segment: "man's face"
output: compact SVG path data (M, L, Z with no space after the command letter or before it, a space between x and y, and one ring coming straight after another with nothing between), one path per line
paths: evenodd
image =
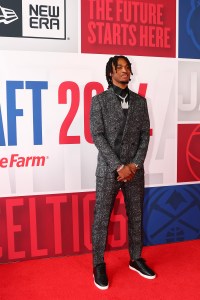
M121 88L125 88L128 84L130 79L131 71L127 63L123 58L119 58L118 61L116 70L114 64L113 66L113 73L111 75L113 84Z

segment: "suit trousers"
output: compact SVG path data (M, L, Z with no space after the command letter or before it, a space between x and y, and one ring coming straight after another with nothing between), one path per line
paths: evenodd
M92 229L93 258L93 264L94 268L96 265L104 262L104 254L106 245L109 221L116 197L120 189L121 189L124 197L126 212L128 219L128 233L129 249L130 259L134 260L139 258L141 256L143 237L142 219L143 215L144 187L144 169L139 169L136 173L133 180L126 182L119 182L115 179L108 178L104 177L96 177L96 201L94 211L94 221Z

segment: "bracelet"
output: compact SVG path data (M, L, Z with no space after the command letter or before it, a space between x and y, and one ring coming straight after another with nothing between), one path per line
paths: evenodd
M123 164L121 165L117 168L117 172L118 172L124 168L124 165Z
M134 163L133 164L135 165L136 169L139 169L139 165Z

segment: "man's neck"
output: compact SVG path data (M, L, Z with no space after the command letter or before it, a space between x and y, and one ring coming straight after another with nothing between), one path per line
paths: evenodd
M115 94L120 95L123 97L127 95L128 93L129 95L129 91L128 86L126 88L122 89L120 87L113 84L112 87L115 93Z
M119 88L123 90L127 88L128 88L128 84L113 84L113 86Z

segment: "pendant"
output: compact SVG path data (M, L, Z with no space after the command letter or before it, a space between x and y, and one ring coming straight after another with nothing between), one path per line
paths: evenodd
M122 102L121 100L121 105L122 109L128 109L129 107L129 106L128 102L125 102L125 98Z
M128 109L129 107L128 100L127 102L125 101L128 95L127 93L125 97L123 97L120 95L116 94L121 100L122 98L121 105L122 109Z

